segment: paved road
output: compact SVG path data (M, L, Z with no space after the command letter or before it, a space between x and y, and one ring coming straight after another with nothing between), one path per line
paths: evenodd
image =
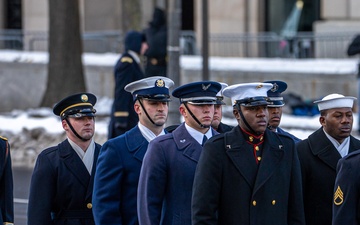
M13 168L14 188L14 199L15 203L14 205L15 217L15 221L14 221L16 225L26 225L27 221L27 206L29 191L30 181L31 179L32 169L26 168L22 168L15 167Z

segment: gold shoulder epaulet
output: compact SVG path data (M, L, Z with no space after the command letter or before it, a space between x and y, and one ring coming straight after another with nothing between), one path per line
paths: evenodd
M8 141L8 139L4 137L0 136L0 138L6 141Z
M129 63L133 63L133 59L129 57L123 57L122 59L121 57L121 62L124 63L128 62Z

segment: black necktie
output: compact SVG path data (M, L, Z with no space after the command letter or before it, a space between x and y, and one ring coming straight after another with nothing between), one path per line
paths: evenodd
M205 136L204 134L202 142L202 146L204 146L204 145L207 140L206 134Z

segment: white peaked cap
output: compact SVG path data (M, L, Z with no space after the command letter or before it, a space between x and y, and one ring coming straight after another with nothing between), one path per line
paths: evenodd
M234 105L237 100L240 100L248 98L261 97L267 97L267 91L270 90L273 86L273 84L267 83L255 82L257 83L246 83L233 85L226 87L223 91L223 95L227 97L231 98L232 104Z
M354 100L356 100L356 98L351 96L346 96L339 94L333 93L335 94L330 94L326 96L320 100L314 101L315 104L318 104L318 107L319 111L335 108L352 108L354 103Z
M221 84L221 90L215 95L220 97L221 96L223 96L223 93L222 93L225 88L228 87L228 84L222 82L218 82Z

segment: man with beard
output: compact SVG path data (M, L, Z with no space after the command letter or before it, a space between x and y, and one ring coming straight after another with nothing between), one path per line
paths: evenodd
M281 94L283 92L287 89L287 85L285 82L281 81L266 81L263 83L269 83L273 84L273 87L267 92L269 99L269 103L268 107L269 117L268 128L273 131L276 132L287 135L292 138L295 142L298 142L302 140L279 127L281 120L282 114L282 110L285 103Z
M125 225L138 225L137 206L137 193L140 171L142 164L143 158L147 150L149 143L158 137L165 134L164 127L168 114L168 106L170 99L169 88L173 86L174 82L169 78L158 76L154 76L130 83L124 89L131 93L133 97L135 111L139 118L139 122L135 127L124 134L113 139L108 140L103 146L99 156L97 170L94 183L94 200L93 204L94 208L94 216L96 224L116 225L120 224Z
M297 143L297 148L301 166L305 216L307 225L332 225L332 211L334 184L336 176L336 168L338 160L355 150L360 149L360 141L351 136L353 120L353 113L352 109L355 97L345 96L338 94L331 94L326 96L322 99L314 102L318 107L320 114L319 120L321 127L313 133L306 139Z
M223 94L232 99L233 107L233 113L239 125L230 131L211 138L205 145L199 160L194 180L192 199L192 224L197 225L201 224L242 225L256 224L267 225L282 224L301 225L305 224L301 191L301 177L299 163L294 141L290 137L273 132L267 129L268 115L267 107L268 103L267 92L274 85L267 83L244 83L230 86L224 89Z
M140 225L158 225L181 224L191 224L191 200L193 180L196 166L202 150L202 146L205 141L217 133L211 127L214 111L215 97L222 87L219 83L211 81L203 81L201 82L195 82L183 85L175 89L171 94L180 100L180 105L179 110L185 121L171 133L158 137L149 144L144 160L140 175L138 191L138 213Z
M62 126L66 133L67 139L56 146L51 147L41 152L38 157L35 165L31 180L29 201L28 208L28 225L44 225L55 224L78 225L94 225L92 209L92 200L93 182L98 154L101 146L94 142L93 138L95 130L95 115L96 111L93 107L97 100L94 94L88 93L79 93L65 98L55 105L53 109L54 114L61 117Z

